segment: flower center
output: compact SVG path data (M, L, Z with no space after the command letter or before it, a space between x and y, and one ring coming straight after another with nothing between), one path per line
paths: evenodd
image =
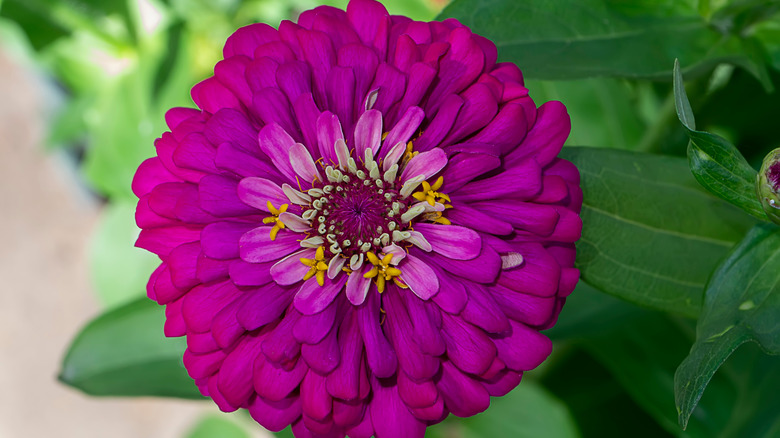
M773 163L769 168L767 173L767 177L771 183L774 190L776 191L780 191L780 163Z
M329 256L341 255L347 257L368 252L380 253L382 247L387 246L392 240L392 233L399 228L400 218L408 210L410 199L401 199L399 183L393 178L390 183L378 177L377 170L372 171L360 163L353 163L357 171L348 175L330 166L325 169L328 182L315 181L312 189L307 192L313 197L312 208L303 213L303 218L311 221L317 233L326 240L325 249Z

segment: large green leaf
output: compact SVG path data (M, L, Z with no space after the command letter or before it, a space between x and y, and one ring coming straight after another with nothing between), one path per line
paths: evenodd
M614 438L663 438L671 436L640 408L610 372L583 349L571 344L564 346L557 344L554 348L553 356L548 361L547 370L542 377L542 384L566 405L575 419L583 437ZM540 437L547 436L542 433Z
M675 370L688 351L694 331L685 324L680 326L664 315L656 312L644 311L622 326L602 335L585 337L581 341L587 350L610 371L637 404L673 436L712 438L727 425L733 404L731 387L725 377L713 382L712 393L702 404L699 414L692 422L687 431L681 430L677 423L677 413L675 409L673 377Z
M196 386L183 367L182 358L186 345L184 338L165 338L163 334L164 312L162 308L146 298L138 300L97 317L82 330L70 346L63 361L59 380L92 395L119 396L164 396L186 398L201 398Z
M536 382L526 380L506 396L492 399L490 409L476 416L457 420L452 417L443 423L432 428L425 435L429 437L447 437L456 436L464 438L498 437L535 438L543 436L547 438L576 438L580 435L567 407Z
M708 25L697 11L693 1L657 1L628 2L620 0L456 0L441 13L440 18L454 17L496 43L501 59L516 62L528 78L551 79L567 79L603 76L667 79L674 58L683 60L687 72L696 73L707 71L722 62L734 63L750 69L758 77L760 70L744 53L739 37L725 35Z
M639 144L646 127L637 113L635 102L635 93L625 81L608 78L594 78L572 81L525 81L537 106L551 100L559 100L565 103L573 125L566 145L598 145L603 147L624 148L634 148Z
M674 91L675 101L678 117L688 134L690 141L687 152L691 171L699 183L715 195L739 207L748 213L760 219L766 220L766 216L755 192L756 170L751 167L736 147L725 139L717 135L696 130L695 119L685 91L678 61L674 63Z
M643 312L644 310L608 294L600 292L581 280L575 290L566 300L566 304L561 311L557 322L553 328L547 330L543 333L554 341L588 338L610 333L630 322Z
M717 264L754 222L730 205L706 193L691 176L685 159L607 149L587 148L564 148L562 156L576 164L581 173L584 204L581 216L584 224L582 237L578 244L577 264L585 281L598 289L637 304L693 317L699 313L702 293L708 277Z
M702 311L697 326L697 337L689 355L680 366L675 375L675 390L680 424L685 427L693 410L712 376L734 350L747 341L757 342L763 349L772 354L780 354L780 253L780 229L773 225L765 224L754 227L717 270L708 283Z

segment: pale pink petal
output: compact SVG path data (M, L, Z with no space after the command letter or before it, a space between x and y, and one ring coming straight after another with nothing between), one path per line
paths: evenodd
M303 181L310 183L316 180L322 180L315 163L307 148L302 143L296 143L289 148L289 156L290 164L297 175L301 177Z
M356 271L350 275L346 285L346 296L353 305L360 305L364 302L369 290L372 280L364 277L364 274L368 272L374 266L367 264L362 270Z
M362 158L365 154L365 150L372 149L374 157L379 150L382 134L382 114L377 110L372 109L363 113L356 125L354 134L356 150L356 156Z
M288 203L289 201L283 190L275 183L267 179L256 177L248 177L242 179L238 185L238 196L241 201L248 205L263 211L268 212L267 202L270 201L275 208L279 208L280 205Z
M310 222L305 220L301 217L297 215L287 212L279 214L279 218L283 224L284 223L286 227L292 231L297 232L305 232L310 230L311 226Z
M428 300L439 291L439 282L435 272L423 261L411 255L407 255L403 263L399 265L401 272L401 279L407 284L414 294L424 300Z
M446 153L441 149L437 148L432 150L421 153L412 158L406 166L402 174L400 179L402 183L418 175L423 175L426 180L439 172L447 163L447 158Z

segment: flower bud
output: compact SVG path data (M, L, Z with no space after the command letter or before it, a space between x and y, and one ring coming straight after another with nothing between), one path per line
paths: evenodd
M769 153L765 158L761 168L757 176L756 187L757 194L762 205L769 219L775 223L780 224L780 147Z

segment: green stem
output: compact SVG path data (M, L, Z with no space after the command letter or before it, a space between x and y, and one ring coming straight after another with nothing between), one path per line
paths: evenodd
M677 123L677 117L675 107L674 96L673 91L670 91L662 105L657 118L653 124L647 129L640 141L637 149L640 151L656 153L661 152L661 140L665 137L673 123Z

